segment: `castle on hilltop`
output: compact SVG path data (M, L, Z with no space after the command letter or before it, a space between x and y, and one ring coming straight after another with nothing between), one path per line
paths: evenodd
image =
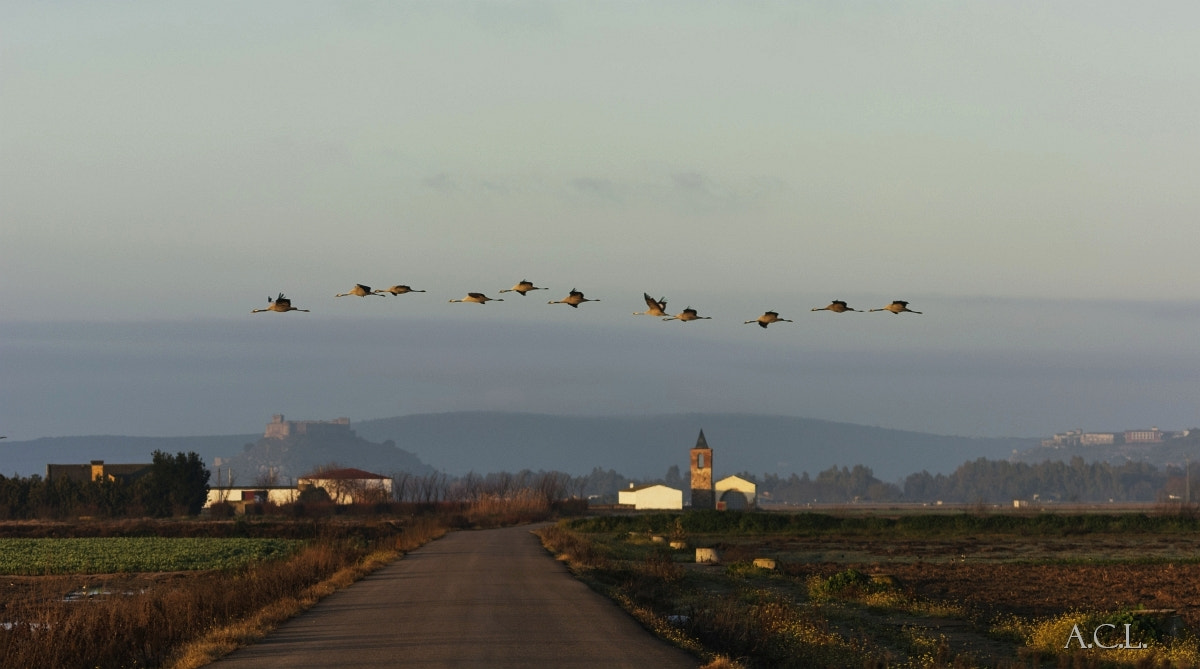
M346 417L340 417L331 421L287 421L283 414L275 414L267 425L264 435L265 438L280 439L285 439L291 436L307 435L320 437L337 436L353 436L353 432L350 428L350 420Z

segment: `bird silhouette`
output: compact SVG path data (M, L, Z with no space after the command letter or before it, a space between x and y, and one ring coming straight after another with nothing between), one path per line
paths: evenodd
M545 288L533 286L533 283L527 280L522 280L511 288L498 291L501 293L512 292L516 292L524 296L528 291L537 290L548 290Z
M921 314L922 312L912 310L907 307L908 301L896 300L890 304L880 309L870 309L869 312L884 311L888 311L894 314L898 314L902 312Z
M373 291L374 294L381 294L388 293L394 296L405 294L412 292L427 292L424 290L416 290L406 285L395 285L386 289Z
M310 312L306 309L299 309L291 305L291 300L285 297L283 293L279 293L278 297L273 299L268 297L269 306L264 309L255 309L250 313L256 313L269 311L282 312L295 311Z
M467 296L461 299L452 299L448 301L452 303L458 302L465 303L475 303L484 304L490 301L504 301L503 299L497 298L488 298L484 293L470 292Z
M585 298L583 293L578 291L573 288L565 299L555 301L553 300L548 302L548 304L566 304L576 309L581 303L588 302L592 302L601 301L598 299L591 299Z
M377 293L374 293L370 287L362 284L357 284L348 292L335 295L335 297L350 296L357 296L361 297L377 295Z
M855 309L848 307L846 302L841 300L833 300L828 306L820 308L814 308L810 311L815 311L826 310L838 313L849 311L860 311Z
M662 297L657 300L651 297L648 293L644 293L644 299L648 309L642 312L634 312L633 315L646 315L663 317L668 315L666 312L667 302L665 297Z
M777 312L771 311L767 311L762 315L754 320L745 321L744 324L757 323L762 328L766 329L771 323L780 322L793 322L792 320L780 318Z
M697 311L689 306L679 313L674 316L663 318L664 321L674 320L678 320L686 322L689 321L705 319L711 319L711 317L704 317L698 316Z

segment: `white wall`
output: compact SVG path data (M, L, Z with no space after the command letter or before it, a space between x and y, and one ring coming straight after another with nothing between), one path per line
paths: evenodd
M679 510L683 509L682 496L682 491L662 485L656 485L636 490L623 490L618 492L619 503L633 505L635 509L648 509Z

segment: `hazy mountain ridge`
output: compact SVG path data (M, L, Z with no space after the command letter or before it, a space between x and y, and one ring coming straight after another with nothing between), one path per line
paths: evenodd
M283 438L260 438L243 452L231 458L223 458L221 467L225 476L232 471L234 485L246 485L262 483L288 485L321 467L356 468L384 475L393 475L403 472L419 475L434 474L436 470L423 462L414 453L398 448L390 439L376 444L349 430L343 435L293 435Z
M498 412L455 412L414 415L358 422L354 429L372 440L390 439L436 468L453 474L545 469L584 475L596 467L615 470L631 477L661 477L672 464L686 471L689 451L702 428L713 451L714 468L718 477L746 470L752 474L818 472L833 466L868 465L881 480L893 481L915 472L950 473L963 462L979 458L1008 459L1017 451L1035 446L1036 440L1016 438L975 438L935 435L797 417L748 414L680 414L590 417Z
M701 428L714 452L714 469L719 477L744 471L754 474L817 473L832 466L866 465L881 481L897 481L915 472L950 473L964 462L980 458L1005 459L1037 445L1037 440L1018 438L977 438L937 435L813 419L774 415L707 413L593 417L501 412L453 412L412 415L356 422L351 425L364 444L309 442L295 446L295 462L288 465L286 476L299 476L303 468L331 463L388 473L400 470L420 472L425 465L454 475L522 470L556 470L579 475L598 467L633 477L661 477L674 464L686 473L689 453ZM197 452L215 473L214 458L236 468L235 481L251 483L271 455L253 452L263 447L260 434L190 437L131 437L107 436L43 438L24 442L0 442L0 474L44 475L46 463L81 463L99 459L109 462L149 462L152 451ZM378 451L389 441L395 442L393 451Z

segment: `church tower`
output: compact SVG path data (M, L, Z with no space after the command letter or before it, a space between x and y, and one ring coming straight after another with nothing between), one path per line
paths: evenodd
M712 473L712 450L708 445L701 429L696 443L690 452L691 488L691 505L693 509L715 509L715 497Z

